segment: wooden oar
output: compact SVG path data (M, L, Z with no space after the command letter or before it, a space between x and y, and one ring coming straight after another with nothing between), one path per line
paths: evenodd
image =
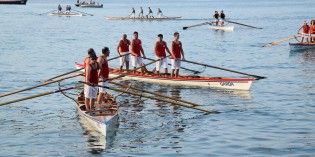
M174 105L180 106L193 109L208 113L214 114L221 113L217 111L210 111L203 109L192 106L187 105L170 100L158 98L151 96L135 92L128 91L122 90L124 89L119 89L111 87L102 86L98 85L93 85L91 86L95 86L104 88L120 92L127 93L133 95L147 98L156 100L170 103ZM84 82L80 81L79 82L87 84Z
M42 83L38 85L34 86L19 90L15 91L0 95L0 98L3 97L18 93L29 90L43 86L58 82L64 80L71 78L73 78L81 75L83 74L77 74L75 75L74 75L67 77L52 81Z
M93 16L95 15L91 14L79 11L78 10L74 10L74 11L82 13L88 15Z
M253 28L260 29L264 29L262 28L257 27L244 24L232 21L226 20L227 22L236 24L248 27Z
M83 84L79 84L79 85L72 87L59 90L51 91L52 92L47 92L31 96L18 99L6 102L0 103L0 106L2 106L18 102L31 99L43 96L52 94L57 93L63 91L74 89L79 88L83 86Z
M189 28L200 26L212 23L214 22L205 22L203 23L197 24L189 26L183 27L183 30L185 30Z
M292 37L287 38L280 40L269 43L262 46L263 47L265 47L275 45L280 43L286 41L290 40L294 38L301 37L302 36L300 33L299 35L295 35Z
M193 72L195 74L201 73L198 71L194 70L182 67L180 68L182 69ZM142 57L142 58L147 59L153 61L154 59L149 58L145 57L147 58ZM167 64L171 66L171 64L169 63Z
M114 84L120 86L124 88L128 88L144 92L155 95L162 97L163 97L177 101L189 104L195 106L202 106L196 103L191 102L184 100L176 98L166 95L154 92L149 91L144 89L137 88L133 86L130 86L123 84L111 81L108 83Z
M261 76L250 74L245 73L233 70L228 69L215 66L205 64L201 63L199 63L191 61L185 60L181 60L188 63L190 63L195 64L203 66L217 69L231 72L240 74L254 77L258 80L260 79L264 79L267 77Z
M46 82L60 77L70 74L74 72L75 72L85 69L83 68L79 68L81 69L76 69L69 72L67 72L63 74L53 77L45 81ZM131 53L126 53L126 54L119 56L114 57L107 60L108 61L116 59L121 57L122 56L128 55Z
M48 13L56 11L57 10L52 10L54 11L51 11L44 13L38 15L48 14Z

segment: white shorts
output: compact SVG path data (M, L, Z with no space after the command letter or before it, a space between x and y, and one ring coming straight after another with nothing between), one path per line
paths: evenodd
M164 68L168 68L168 64L166 56L165 58L160 60L156 62L156 71L160 71L160 68L163 64L164 66ZM157 59L161 59L159 58L157 57Z
M97 96L98 88L95 86L84 85L84 92L85 98L89 98L88 99L92 98L96 99Z
M141 64L143 64L142 58L138 56L131 56L132 63L133 67L136 67L136 69L138 64L140 68Z
M315 37L315 34L311 34L310 33L311 37Z
M180 69L181 64L181 60L179 59L171 59L172 70L173 69Z
M99 93L106 93L106 88L100 87L98 87ZM99 82L98 85L103 86L109 87L108 86L108 81L104 81L106 82Z
M120 66L123 66L125 62L129 61L130 59L130 55L128 54L129 55L124 55L124 54L130 53L128 52L120 52L120 54L125 56L120 57Z
M309 37L309 33L302 33L302 37Z
M225 19L220 19L220 22L225 22Z
M219 19L214 19L214 22L219 22Z

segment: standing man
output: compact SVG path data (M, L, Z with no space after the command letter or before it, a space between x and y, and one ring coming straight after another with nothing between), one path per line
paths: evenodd
M311 43L315 43L315 20L311 20L310 27L309 25L310 29L309 33L310 31L310 41L309 42Z
M132 59L133 70L134 74L135 74L137 66L138 65L142 67L141 70L142 73L144 73L145 69L141 56L141 52L143 56L143 58L147 58L146 57L144 53L144 51L142 47L142 43L140 39L138 39L138 32L135 31L133 34L134 34L134 38L131 43L131 61Z
M147 18L152 18L150 17L154 18L153 15L153 13L150 7L148 7L149 11L148 16L147 14Z
M217 11L215 11L215 14L213 16L213 21L214 19L215 26L218 26L219 19L219 15Z
M169 54L170 56L171 54L169 50L165 41L163 41L163 36L164 35L160 34L158 36L158 39L156 43L155 42L155 46L154 48L155 54L157 59L161 59L160 60L156 62L156 71L159 76L160 74L160 68L163 63L164 67L164 72L165 76L166 76L168 72L167 69L168 64L167 61L165 49Z
M84 60L83 64L84 72L84 76L86 76L86 72L87 66L91 63L91 59L93 55L94 57L95 53L94 49L90 48L88 50L88 54ZM84 80L85 82L85 77Z
M143 18L143 10L141 6L140 9L139 18Z
M102 50L102 54L98 57L97 61L100 69L98 74L99 78L99 84L97 85L104 86L108 87L109 70L107 58L109 56L110 52L109 48L108 47L104 47ZM105 101L106 92L106 88L99 87L99 93L97 101L97 104L101 104L104 100Z
M122 73L123 66L126 61L126 69L128 72L129 68L129 64L130 56L128 53L129 53L129 48L130 42L127 38L127 35L125 34L123 34L122 38L119 42L118 46L117 47L117 51L120 56L120 70Z
M305 36L306 38L307 43L309 43L309 38L308 40L309 34L309 24L308 26L307 21L304 21L304 23L302 27L302 32L303 30L302 34L302 38L301 42L302 44Z
M135 18L135 10L136 9L132 8L132 11L130 15L129 16L129 17L134 18Z
M93 86L98 84L98 74L99 66L97 62L96 63L97 57L95 54L91 56L91 62L88 66L87 64L86 70L85 81L86 83L84 87L85 101L86 112L87 111L88 111L94 107L94 101L96 100L97 96L98 88L95 86Z
M171 51L172 55L171 58L171 62L172 68L171 77L178 77L179 73L179 71L181 64L181 57L183 61L184 60L185 60L184 56L184 52L182 47L182 43L179 40L179 33L177 32L174 33L174 38L172 42L171 43Z
M220 25L223 26L224 26L225 16L224 12L222 11L224 10L221 10L220 17Z

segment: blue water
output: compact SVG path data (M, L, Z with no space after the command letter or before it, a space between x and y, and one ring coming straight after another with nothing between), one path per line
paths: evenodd
M250 91L228 91L172 86L153 85L146 83L132 83L136 86L202 104L202 109L217 110L222 114L206 115L198 111L170 105L170 104L143 98L139 105L136 97L125 95L118 97L122 104L119 113L119 125L113 135L105 138L96 133L78 118L74 102L60 94L54 94L0 107L0 156L313 156L315 152L315 129L314 125L315 115L315 50L295 52L289 50L288 42L296 42L294 39L271 47L260 47L264 44L290 37L296 34L304 20L315 19L314 0L297 1L293 0L264 1L252 0L235 1L231 0L211 1L202 0L196 1L154 1L134 2L123 0L113 1L103 1L104 9L85 9L72 6L72 10L77 10L95 15L80 17L56 17L39 14L55 10L58 4L73 4L74 1L61 0L57 2L46 0L30 0L25 6L9 5L0 5L0 94L36 85L47 79L74 69L74 61L82 62L89 47L94 48L99 55L102 47L107 46L111 49L111 57L117 56L116 46L124 32L131 40L133 31L138 31L147 57L153 58L153 46L157 38L157 34L164 33L164 39L168 44L172 39L172 33L179 31L187 59L257 75L266 76L267 79L254 81ZM104 16L127 16L134 6L137 12L140 6L144 7L144 13L149 5L156 15L158 6L167 16L181 16L186 20L164 21L107 21ZM234 32L213 31L204 26L183 30L182 27L201 23L209 19L214 11L223 9L229 20L264 28L256 29L235 25ZM2 102L58 89L57 83L47 86L6 97L0 98ZM241 75L184 63L184 67L204 71L202 75L213 76L246 77ZM75 85L82 78L76 78L61 82L63 88ZM118 66L118 60L110 61L110 66ZM187 70L180 72L190 74ZM77 91L69 91L70 95Z

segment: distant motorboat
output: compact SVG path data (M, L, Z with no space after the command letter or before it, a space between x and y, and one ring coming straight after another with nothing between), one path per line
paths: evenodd
M27 2L27 0L0 0L0 4L18 4L25 5Z

